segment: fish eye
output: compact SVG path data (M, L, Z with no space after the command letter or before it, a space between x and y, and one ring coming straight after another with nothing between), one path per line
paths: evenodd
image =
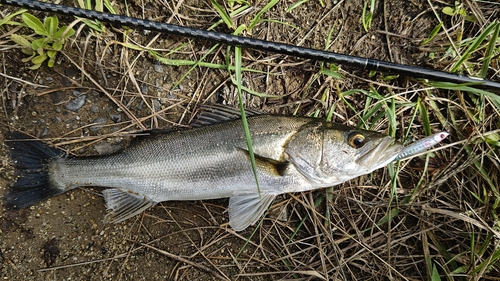
M348 138L348 142L350 146L357 149L362 147L364 145L364 141L365 139L364 135L358 132L353 132L349 134Z

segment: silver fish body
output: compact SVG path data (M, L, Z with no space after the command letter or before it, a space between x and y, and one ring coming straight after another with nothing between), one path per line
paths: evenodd
M260 189L259 194L252 168L242 125L240 120L233 120L196 128L152 135L141 140L120 153L102 157L68 157L54 150L46 155L27 153L27 149L40 149L38 143L25 147L29 142L14 141L10 143L11 157L15 162L20 177L6 196L7 207L24 207L79 186L97 186L108 187L103 192L109 212L104 220L112 222L122 221L141 212L159 202L173 200L197 200L229 197L229 217L231 227L238 232L255 223L267 209L277 195L289 192L305 191L335 185L382 167L393 160L403 147L391 138L376 132L357 129L312 118L298 117L281 117L266 115L255 115L248 118L256 164L257 177ZM42 185L51 194L37 194ZM38 167L28 167L39 160Z
M151 136L118 154L96 158L60 158L50 164L51 183L61 189L70 189L80 186L94 186L113 187L144 195L147 200L158 202L170 200L196 200L229 197L236 191L257 191L254 175L246 151L247 147L241 122L237 120L215 125ZM259 156L285 162L283 145L309 119L264 116L250 117L248 121L251 128L254 153ZM257 169L260 187L264 190L280 193L292 191L293 186L311 190L311 185L295 171L288 170L284 175L277 176L270 171Z

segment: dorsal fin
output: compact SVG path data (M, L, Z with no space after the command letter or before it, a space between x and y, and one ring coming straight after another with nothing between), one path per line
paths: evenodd
M241 113L239 109L234 108L226 106L211 104L207 105L203 104L196 106L200 109L198 114L191 124L193 128L225 122L241 118ZM258 111L250 110L245 110L245 114L247 117L257 115L264 114Z

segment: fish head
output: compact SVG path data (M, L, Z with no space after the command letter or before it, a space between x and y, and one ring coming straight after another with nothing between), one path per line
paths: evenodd
M318 121L303 126L290 140L285 148L285 154L288 161L304 176L312 183L318 186L331 186L371 172L386 165L394 160L401 150L403 146L391 137L374 131L364 130L323 121Z

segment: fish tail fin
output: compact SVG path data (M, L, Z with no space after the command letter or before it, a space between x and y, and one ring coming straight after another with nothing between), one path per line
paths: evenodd
M48 165L52 159L63 156L65 152L48 146L22 133L16 132L11 132L6 135L6 145L8 150L8 154L15 171L16 180L8 187L8 190L4 197L4 203L7 208L22 208L31 206L39 202L64 192L65 191L50 184Z

